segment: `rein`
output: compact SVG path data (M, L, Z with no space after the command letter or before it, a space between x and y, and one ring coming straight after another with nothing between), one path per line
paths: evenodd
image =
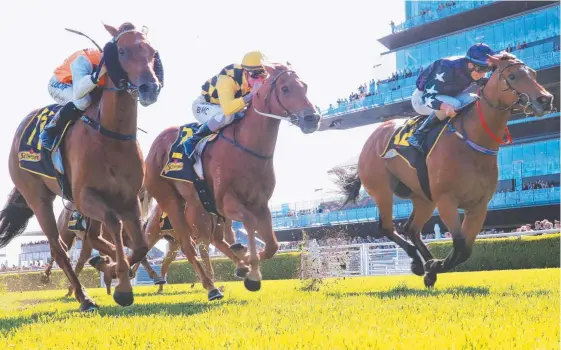
M504 111L513 112L515 106L522 106L524 115L532 115L527 111L532 105L530 98L526 93L521 93L514 88L503 75L505 70L510 67L520 65L528 67L524 62L515 62L507 65L500 70L499 71L499 81L504 80L508 88L501 90L504 91L510 91L518 97L514 102L505 108L501 108L497 106L486 97L484 92L484 88L479 88L477 93L478 97L475 103L476 105L478 117L483 128L489 137L501 145L512 144L513 140L508 128L509 127L505 127L504 131L508 141L504 141L492 132L486 122L481 107L481 98L492 108L498 111ZM486 148L477 144L468 138L466 134L457 130L449 120L447 123L448 128L473 149L478 152L488 155L496 156L498 153L498 149L494 150ZM464 119L462 117L461 122L462 129L466 130L463 126ZM523 103L523 98L526 98L526 103Z
M101 106L99 106L97 113L98 121L95 120L86 115L82 115L81 120L87 125L101 134L116 140L125 141L136 140L136 134L122 134L104 128L101 124ZM119 84L122 86L116 87L98 87L103 91L117 92L122 91L127 91L135 101L138 101L138 91L139 87L134 84L129 80L127 75L124 84ZM101 69L106 62L105 52L96 41L85 34L79 31L67 28L64 29L78 35L83 36L90 40L103 54L99 64L92 76L92 83L97 84L99 80L99 76ZM126 30L119 33L114 37L111 40L108 44L116 45L116 44L121 36L127 33L135 32L144 34L145 33L134 29ZM137 129L145 133L147 132L137 127ZM108 71L106 75L110 75Z
M282 71L272 78L270 85L270 88L265 98L265 104L269 112L267 113L262 112L257 109L254 102L256 96L254 96L250 104L256 114L266 117L282 121L285 120L292 124L298 124L302 118L309 114L311 110L305 109L295 112L290 112L282 103L278 95L276 85L277 81L281 75L291 72L294 73L294 71L288 69ZM237 141L236 136L237 127L234 125L233 136L233 140L224 135L223 130L225 129L221 129L218 134L218 137L225 140L233 146L261 160L269 160L273 158L274 154L268 155L263 155L252 150L242 145ZM275 97L277 102L284 112L284 116L273 114L270 100L271 92Z

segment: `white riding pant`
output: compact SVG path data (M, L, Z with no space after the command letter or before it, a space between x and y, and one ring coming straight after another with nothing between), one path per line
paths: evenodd
M65 105L70 102L73 102L76 107L82 111L85 111L90 105L92 101L89 93L83 97L79 99L74 100L74 89L72 84L63 83L58 81L54 75L53 75L49 81L48 87L48 91L50 95L58 104Z
M235 115L229 116L225 116L220 105L206 102L205 98L201 95L193 102L192 107L193 114L196 120L200 123L207 123L209 129L215 132L227 125L231 123L234 119Z
M413 108L415 112L421 115L431 115L434 111L439 119L443 120L446 118L445 111L435 110L425 105L422 98L424 92L420 90L416 89L412 95L411 101ZM470 103L476 99L476 95L472 94L468 92L463 92L455 97L444 95L436 95L435 97L439 100L452 106L457 110L458 110Z

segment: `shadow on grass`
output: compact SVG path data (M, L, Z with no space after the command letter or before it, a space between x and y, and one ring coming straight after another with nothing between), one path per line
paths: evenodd
M7 335L9 332L17 330L23 326L38 323L48 324L67 319L71 317L86 317L98 314L102 317L119 317L138 316L159 315L163 314L167 315L188 316L199 314L228 305L246 305L248 301L242 300L220 300L222 301L206 302L164 303L134 304L129 307L122 307L115 304L111 305L100 305L100 310L89 313L83 313L77 310L72 310L57 313L52 311L23 316L19 316L10 318L4 318L0 319L0 335ZM75 306L79 307L78 302Z
M327 293L328 296L338 298L348 297L365 296L373 297L381 299L391 299L402 298L412 296L427 297L444 295L467 296L471 296L475 297L489 295L489 288L485 287L455 287L439 289L414 288L410 288L402 286L398 286L386 291L366 292L333 293Z

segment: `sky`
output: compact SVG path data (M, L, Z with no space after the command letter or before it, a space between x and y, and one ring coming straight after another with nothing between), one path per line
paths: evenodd
M79 30L95 39L101 47L111 38L102 23L117 27L128 20L140 28L144 25L149 28L148 38L154 48L160 52L165 72L165 85L157 102L149 107L139 107L139 127L149 132L137 134L145 157L153 140L164 128L195 121L191 111L191 103L199 96L201 85L226 65L239 62L246 52L259 49L273 61L290 63L301 79L309 85L308 98L323 110L340 97L346 97L361 84L373 78L387 78L395 69L395 55L379 56L386 50L376 39L391 33L389 22L401 23L404 19L404 0L384 2L384 8L372 8L372 1L322 1L319 6L310 1L243 1L233 10L231 1L224 0L185 2L113 1L99 0L95 2L19 0L2 5L0 12L0 35L3 51L0 57L2 125L0 129L0 199L2 207L13 186L8 170L8 155L15 130L23 118L32 110L53 102L47 91L47 84L54 70L70 54L80 49L94 46L88 39L68 32L64 28ZM318 132L304 136L297 127L282 124L280 129L274 159L277 181L272 204L310 200L334 187L327 177L327 170L357 155L376 124L351 130ZM8 246L8 256L18 255L20 242L40 239L18 238ZM62 207L62 200L58 197L55 201L55 213L57 217ZM27 231L40 230L36 220L32 218Z

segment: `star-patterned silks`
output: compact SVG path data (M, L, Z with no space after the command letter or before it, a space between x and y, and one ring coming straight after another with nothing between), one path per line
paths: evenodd
M444 77L443 79L445 72L441 72L443 73L435 74L435 80L442 81L440 82L445 82Z
M435 87L434 83L433 85L425 90L425 93L430 94L435 94L439 92L433 88L435 88Z

